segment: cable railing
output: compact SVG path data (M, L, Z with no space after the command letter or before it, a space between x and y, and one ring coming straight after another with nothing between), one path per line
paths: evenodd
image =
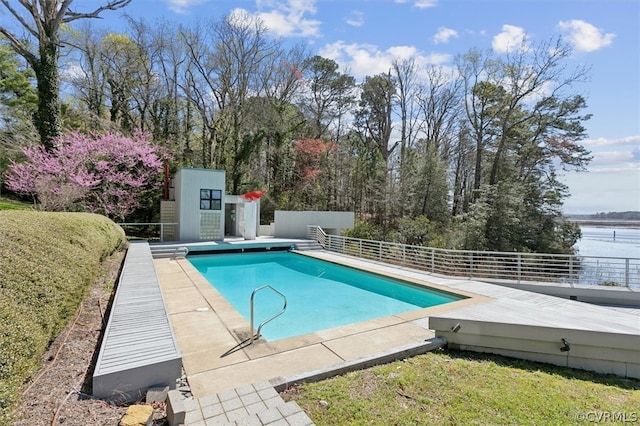
M626 287L640 287L640 258L603 257L513 252L502 252L455 250L418 246L389 242L368 240L327 234L318 226L309 226L307 230L309 238L316 241L329 251L387 263L444 275L493 280L506 280L519 282L543 282L579 285L592 285Z
M166 240L172 240L175 236L178 223L118 223L125 231L128 236L139 237L150 240L156 240L163 242Z

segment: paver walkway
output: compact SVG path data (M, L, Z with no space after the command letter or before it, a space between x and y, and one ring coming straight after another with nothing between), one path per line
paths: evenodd
M285 403L269 382L264 381L251 385L245 386L197 399L185 400L186 413L185 424L189 426L232 426L240 425L253 426L306 426L314 424L294 400Z

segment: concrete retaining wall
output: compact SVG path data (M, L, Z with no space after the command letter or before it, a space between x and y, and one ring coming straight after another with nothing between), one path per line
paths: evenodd
M352 229L355 224L355 216L354 212L305 211L275 211L274 234L275 238L290 238L307 239L307 225L314 225L320 226L327 234L339 235L343 229Z

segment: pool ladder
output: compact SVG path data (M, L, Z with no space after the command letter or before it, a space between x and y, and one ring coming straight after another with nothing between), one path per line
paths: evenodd
M251 325L250 344L255 340L259 339L262 327L268 323L281 315L285 312L287 305L287 300L285 296L277 290L269 285L265 285L254 289L251 295L250 310L250 319ZM282 309L277 313L264 321L260 323L255 334L254 333L254 298L256 293L265 289L269 289L277 294L282 298L284 303Z

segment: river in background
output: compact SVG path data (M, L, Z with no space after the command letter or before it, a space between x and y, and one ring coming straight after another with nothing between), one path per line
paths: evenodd
M576 245L579 255L586 256L635 258L640 258L640 229L636 228L614 227L595 227L581 226L582 237Z

